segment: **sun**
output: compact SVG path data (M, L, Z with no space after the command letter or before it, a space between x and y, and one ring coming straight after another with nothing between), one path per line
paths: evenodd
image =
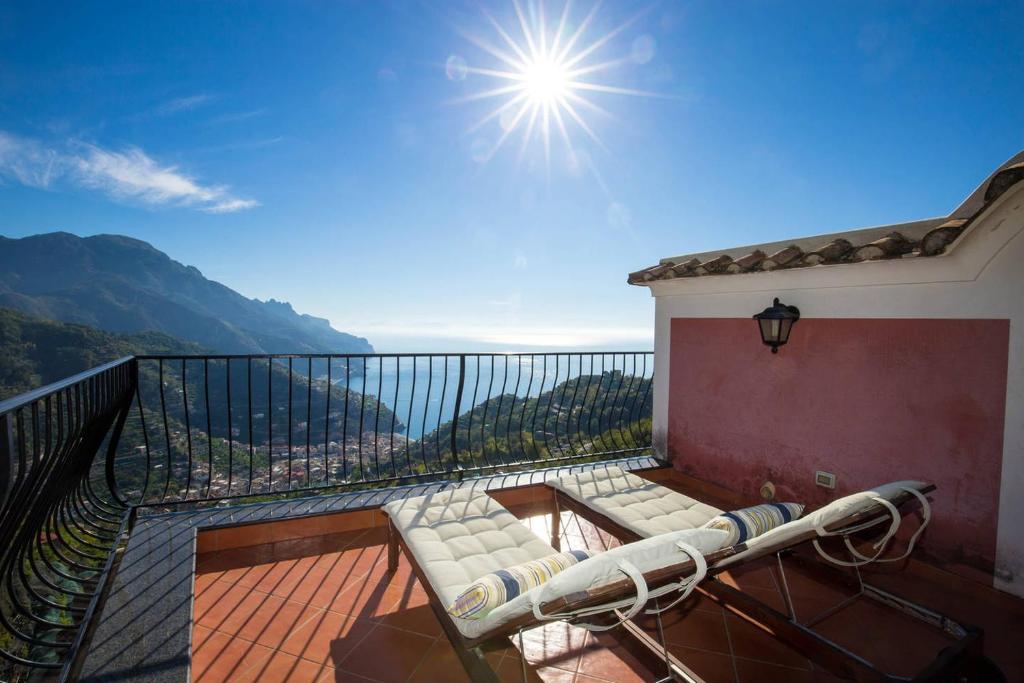
M568 71L563 64L549 58L542 58L525 65L522 76L525 90L527 97L534 106L542 106L546 107L557 104L565 95L570 88L571 80Z
M589 96L595 93L638 96L659 96L655 93L603 83L600 76L616 67L638 62L635 51L608 59L605 55L616 41L641 15L637 15L596 38L588 39L599 5L595 5L571 31L570 2L564 4L553 27L549 22L542 2L530 2L525 10L520 0L511 0L518 26L505 27L486 10L482 10L491 30L489 35L462 30L463 35L496 63L469 66L462 57L450 56L445 66L448 79L459 81L472 77L485 87L458 100L464 102L495 99L499 103L468 129L471 134L489 124L498 126L498 138L478 160L487 161L515 134L521 134L523 149L534 139L542 140L546 162L550 165L552 132L556 133L571 153L574 149L573 136L577 130L599 146L605 147L587 120L587 115L602 114L614 118Z

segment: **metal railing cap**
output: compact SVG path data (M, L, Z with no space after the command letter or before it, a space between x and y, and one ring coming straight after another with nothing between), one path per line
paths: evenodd
M82 381L101 374L106 371L134 360L135 356L126 356L95 367L77 374L15 396L0 402L0 416L5 415L47 396L73 386Z

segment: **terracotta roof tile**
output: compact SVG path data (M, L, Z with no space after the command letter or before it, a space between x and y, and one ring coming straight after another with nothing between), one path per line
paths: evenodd
M804 263L808 265L815 265L823 263L837 263L841 262L853 251L854 247L847 239L840 238L834 240L823 246L805 255L804 259Z
M662 264L649 268L642 272L646 279L657 279L660 277L672 268L672 264Z
M901 256L912 251L915 244L898 232L893 232L882 238L856 248L852 255L852 260L857 261L888 259Z
M946 219L935 219L823 236L821 246L814 248L811 239L799 239L790 244L780 243L741 248L747 254L737 257L727 252L711 252L706 254L665 259L660 263L630 274L627 282L643 286L653 281L687 277L698 277L750 273L823 265L852 264L860 262L912 257L930 257L944 254L965 231L972 221L1011 187L1024 180L1024 151L998 169Z
M1007 167L998 172L988 185L985 192L985 200L987 203L995 200L1014 184L1024 179L1024 161Z
M766 254L762 251L756 250L735 260L727 268L727 272L732 273L747 272L757 267L766 258Z
M783 267L791 267L799 264L799 260L803 253L801 249L795 245L791 245L774 253L762 260L759 266L762 270L768 271Z
M724 273L733 262L731 257L724 254L716 258L706 261L697 265L693 266L694 271L700 275Z
M696 258L674 265L670 271L678 277L691 277L699 274L694 270L702 263Z
M922 238L920 246L920 254L923 256L931 256L940 254L944 252L947 245L953 242L963 231L968 221L965 219L954 219L944 223L930 231Z

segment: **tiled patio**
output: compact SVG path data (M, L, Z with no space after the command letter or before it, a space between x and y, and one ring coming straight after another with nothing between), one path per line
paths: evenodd
M466 681L463 670L426 601L426 596L403 557L397 574L387 575L384 528L380 526L200 554L196 564L192 673L193 681L314 681L339 680L404 681ZM665 636L672 652L706 681L835 681L805 658L699 594L664 620ZM557 623L525 633L523 647L530 681L648 681L658 678L608 636ZM862 600L850 609L821 623L820 629L856 653L896 673L909 674L925 666L948 641L933 630ZM875 582L986 628L986 653L997 659L1010 680L1019 680L1024 671L1021 653L1015 649L1013 632L1021 635L1024 618L1008 601L1002 610L899 574L886 574ZM724 580L783 610L777 571L770 561L728 574ZM844 596L787 568L786 574L798 614L809 618L836 603ZM604 549L617 541L567 512L562 523L564 548ZM492 664L503 680L522 681L520 650L509 642L490 651ZM550 519L541 503L509 507L540 536L548 534ZM649 618L642 624L654 634L657 624Z

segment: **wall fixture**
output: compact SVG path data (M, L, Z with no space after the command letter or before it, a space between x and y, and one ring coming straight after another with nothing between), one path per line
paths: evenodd
M757 322L763 343L770 346L773 353L777 353L779 347L787 343L793 324L801 317L798 307L782 304L776 296L772 306L753 316Z

